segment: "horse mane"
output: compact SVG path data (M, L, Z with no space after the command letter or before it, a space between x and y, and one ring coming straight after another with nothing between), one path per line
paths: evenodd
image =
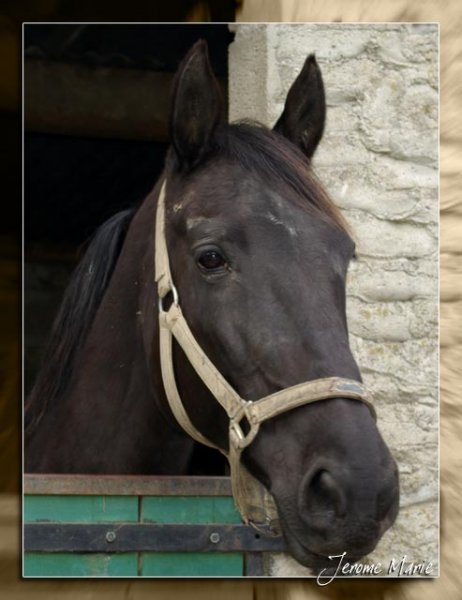
M288 200L294 202L303 209L315 214L320 218L349 233L348 225L338 208L319 182L311 167L310 162L304 154L292 143L280 134L269 129L257 122L247 121L241 121L224 127L217 131L212 142L214 150L237 162L245 169L256 174L264 181L279 189L284 193L284 186L292 188L295 193L288 196Z
M47 409L64 393L71 377L77 353L85 339L109 282L122 247L134 210L130 209L117 213L99 227L92 238L82 259L77 266L65 291L61 305L55 318L37 379L26 403L25 410L25 434L30 435Z

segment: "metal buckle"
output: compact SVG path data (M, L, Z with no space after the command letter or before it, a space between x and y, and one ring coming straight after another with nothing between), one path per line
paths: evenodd
M248 518L248 525L260 534L266 537L276 538L282 536L282 533L279 519L271 519L267 518L266 523L258 523Z
M234 433L237 439L237 443L236 446L239 447L241 441L242 442L245 438L245 436L238 422L234 420L233 419L230 423L230 432Z
M253 440L258 432L259 425L252 422L244 407L243 407L231 418L229 428L230 441L237 449L242 450L248 446ZM245 418L249 426L249 431L245 434L240 424L243 418Z
M174 284L172 283L169 285L171 286L169 291L162 297L159 296L158 301L158 309L160 313L164 313L166 312L163 306L163 302L169 293L170 292L172 293L173 297L173 304L176 306L180 305L179 304L179 297L178 292Z

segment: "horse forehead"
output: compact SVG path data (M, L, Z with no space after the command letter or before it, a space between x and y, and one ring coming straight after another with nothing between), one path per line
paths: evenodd
M271 235L287 235L297 244L307 239L318 246L330 251L332 246L348 244L349 236L316 216L308 208L304 209L302 203L293 202L293 190L276 189L251 174L237 171L230 177L211 177L204 173L185 187L180 195L173 199L172 209L177 221L182 223L188 232L212 219L223 227L239 225L242 229L254 226L257 222Z
M204 175L184 189L179 197L175 198L172 205L173 213L183 213L185 217L192 218L221 214L237 214L248 217L251 213L260 214L265 210L270 214L289 216L293 212L294 208L288 198L290 191L289 189L285 195L283 190L277 191L260 178L246 172L233 172L231 177L216 178Z

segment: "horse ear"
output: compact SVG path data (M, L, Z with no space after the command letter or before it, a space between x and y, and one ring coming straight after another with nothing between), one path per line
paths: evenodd
M309 54L300 73L292 85L287 96L283 112L273 128L298 146L308 158L312 156L322 136L324 128L326 111L324 87L321 73L314 56Z
M173 91L173 101L170 122L170 132L172 144L177 157L180 168L185 169L191 168L198 164L209 148L212 135L216 127L223 119L223 106L219 84L213 73L208 57L207 43L201 39L191 49L183 60L176 74Z

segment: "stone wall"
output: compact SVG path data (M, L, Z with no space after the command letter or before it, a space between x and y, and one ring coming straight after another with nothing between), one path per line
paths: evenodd
M308 54L314 52L323 74L328 108L326 131L313 161L315 171L352 226L357 245L357 260L350 265L347 284L347 306L351 345L365 381L375 393L379 427L399 465L401 479L401 506L399 518L369 559L388 565L391 558L433 562L433 576L438 573L438 152L438 26L434 24L389 24L241 24L232 26L237 36L230 48L230 119L253 118L271 127L282 110L286 94ZM272 567L273 575L297 575L306 572L288 557L275 557Z

